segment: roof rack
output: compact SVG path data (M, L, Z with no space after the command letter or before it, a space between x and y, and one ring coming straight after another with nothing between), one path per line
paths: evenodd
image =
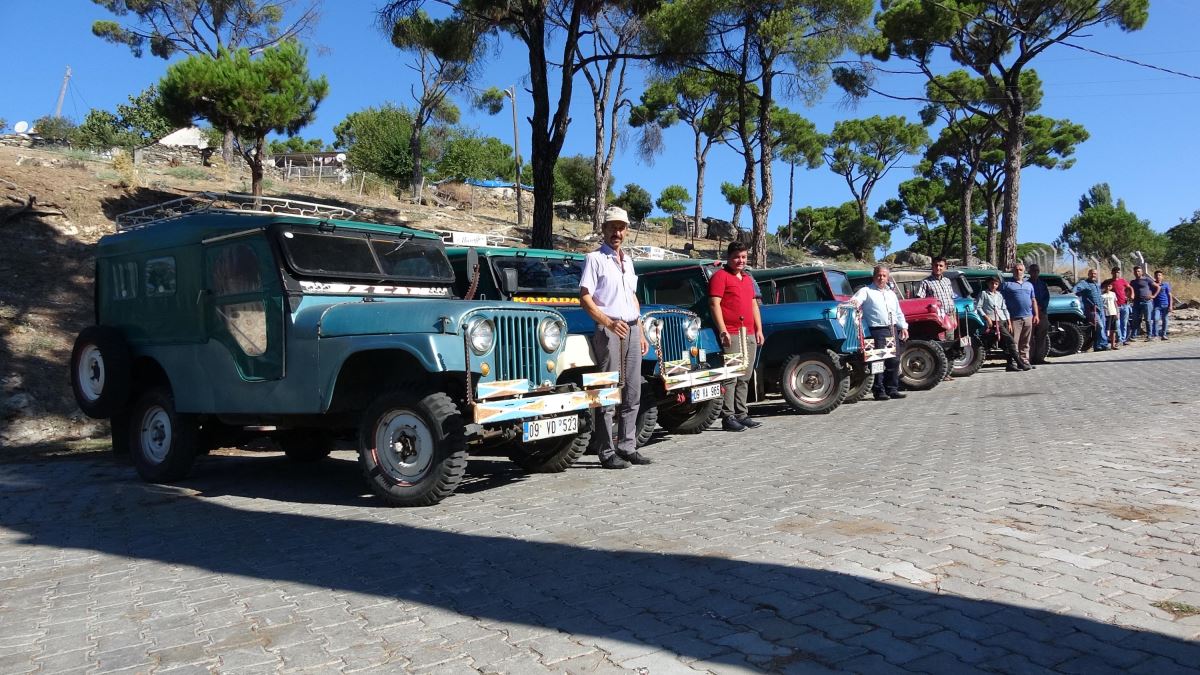
M252 213L283 214L318 219L336 218L347 219L355 216L356 210L343 207L284 198L266 197L235 193L202 192L196 194L125 212L117 216L116 221L118 231L137 229L192 213L201 212Z

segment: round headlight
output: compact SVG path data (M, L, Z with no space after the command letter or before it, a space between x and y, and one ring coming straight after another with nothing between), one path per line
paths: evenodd
M658 344L661 340L663 325L662 320L655 318L648 318L643 321L643 327L645 335L645 339L652 344Z
M552 352L557 351L562 344L565 333L565 325L560 321L556 319L544 319L539 326L539 341L542 347L545 351Z
M492 349L494 342L494 325L490 320L481 317L477 317L470 320L467 325L466 332L466 336L469 344L472 351L478 355L483 355L487 353Z
M685 330L685 338L690 342L697 340L701 326L701 320L697 317L693 317L688 320Z

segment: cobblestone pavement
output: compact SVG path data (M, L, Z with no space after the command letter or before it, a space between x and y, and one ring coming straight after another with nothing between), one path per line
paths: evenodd
M1187 672L1200 667L1200 597L1200 340L1147 345L1114 354L1081 354L1021 375L994 369L886 404L866 401L825 416L796 417L769 403L758 410L767 424L759 430L666 439L648 448L655 465L605 472L590 457L563 475L522 476L506 460L478 459L460 493L432 509L389 509L363 494L352 452L315 466L291 466L279 455L207 457L179 487L148 486L106 455L0 464L0 672L235 672L314 671L578 673L811 672Z

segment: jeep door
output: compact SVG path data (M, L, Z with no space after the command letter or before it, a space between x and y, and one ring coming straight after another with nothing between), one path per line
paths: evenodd
M276 380L282 378L285 372L284 331L284 304L281 284L267 241L260 236L245 236L205 243L205 288L207 329L209 338L223 345L231 355L243 380L252 381Z

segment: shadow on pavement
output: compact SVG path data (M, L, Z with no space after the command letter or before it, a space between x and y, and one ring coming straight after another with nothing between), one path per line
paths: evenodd
M90 550L134 561L167 563L157 574L161 584L179 576L196 586L221 583L203 572L308 585L313 589L358 593L439 608L480 620L543 627L606 644L642 644L706 662L711 669L737 666L767 671L852 667L863 672L895 671L897 662L914 671L964 673L969 663L1004 672L1042 672L1052 668L1078 672L1125 672L1139 666L1157 673L1184 672L1200 665L1200 644L1038 609L971 599L824 570L699 555L587 548L573 542L595 539L596 532L565 530L547 536L557 541L532 541L383 522L382 516L420 521L427 516L442 528L454 526L455 501L423 511L401 512L370 508L376 501L357 493L356 466L343 459L289 470L280 462L250 459L221 462L221 472L203 472L185 485L205 495L238 495L237 503L263 508L261 500L280 500L270 508L286 509L298 502L369 507L345 518L237 508L172 488L144 485L100 463L77 475L88 479L78 496L62 493L64 477L50 467L22 463L0 467L0 526L25 536L7 539L10 554L14 546ZM0 579L5 593L21 587L26 578ZM34 578L53 579L54 568L39 569ZM423 610L396 606L395 614Z

